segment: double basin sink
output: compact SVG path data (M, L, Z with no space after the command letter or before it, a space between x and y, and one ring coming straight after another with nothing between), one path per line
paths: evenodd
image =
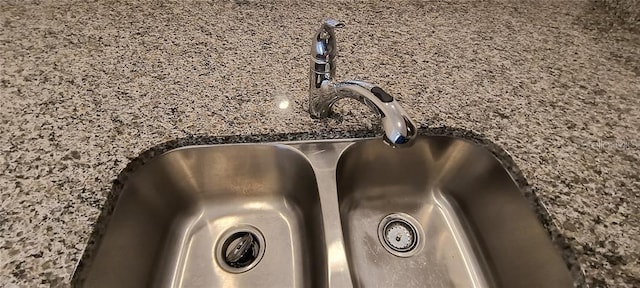
M379 139L269 143L265 144L231 144L183 147L163 154L150 161L129 177L124 186L91 262L84 271L83 287L572 287L573 282L564 262L516 184L497 158L485 148L461 139L443 136L419 136L409 148L391 148Z

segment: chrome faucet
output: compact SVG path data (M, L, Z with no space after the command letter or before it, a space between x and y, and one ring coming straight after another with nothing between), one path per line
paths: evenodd
M343 23L329 19L324 22L313 38L312 49L312 56L310 72L309 101L309 112L313 118L326 118L332 113L332 105L339 100L346 97L356 99L371 108L380 117L384 133L384 141L394 147L410 144L417 134L415 125L396 100L392 96L376 85L361 81L352 81L334 82L335 69L336 45L336 39L334 29L344 27Z

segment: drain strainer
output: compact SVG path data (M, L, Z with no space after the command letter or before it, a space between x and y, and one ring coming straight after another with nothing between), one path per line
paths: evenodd
M235 227L226 231L218 241L215 253L217 261L221 268L228 272L235 273L241 273L249 270L256 266L264 254L265 246L264 237L256 227L248 226Z
M417 221L410 216L404 213L394 213L384 217L380 223L378 229L378 233L379 239L384 248L391 254L401 257L409 257L415 254L418 250L420 242L420 233L419 233Z

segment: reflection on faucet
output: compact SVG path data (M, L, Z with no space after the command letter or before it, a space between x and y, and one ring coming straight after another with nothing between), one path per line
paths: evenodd
M416 128L413 122L395 99L381 88L373 84L361 81L352 81L334 82L335 68L335 58L337 50L334 29L344 27L342 23L331 19L324 22L314 37L312 47L312 58L310 71L309 100L309 112L313 118L327 118L331 113L331 109L334 103L343 98L353 98L363 103L369 107L380 117L385 134L384 141L394 147L409 145L416 136Z

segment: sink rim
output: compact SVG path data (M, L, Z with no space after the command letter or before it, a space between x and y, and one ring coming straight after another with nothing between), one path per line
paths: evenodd
M222 136L193 135L163 142L147 149L131 160L118 174L116 178L112 183L111 188L104 203L101 207L99 216L92 226L92 231L86 242L81 256L78 260L70 280L72 286L77 286L86 276L106 228L121 192L129 176L160 156L178 150L211 146L248 145L278 145L287 146L311 143L346 143L351 142L350 146L357 142L371 140L381 140L373 130L356 130L355 131L309 132L270 134L234 135ZM462 140L481 147L487 150L497 159L512 179L522 194L526 198L543 228L556 249L561 252L561 256L569 270L574 281L574 285L578 287L586 287L584 271L577 260L575 249L561 232L556 223L551 217L543 201L536 195L534 187L527 181L509 153L483 135L472 131L453 127L442 126L433 128L423 127L418 128L419 137L448 137ZM327 139L327 135L338 137L334 139ZM343 148L342 153L347 150Z

